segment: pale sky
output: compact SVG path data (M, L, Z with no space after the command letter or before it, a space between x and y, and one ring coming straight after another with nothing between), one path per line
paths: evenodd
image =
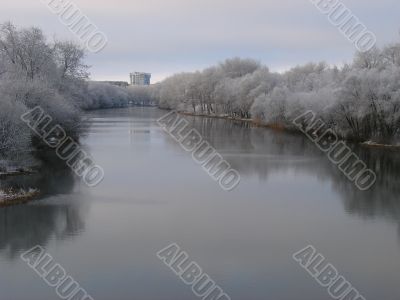
M91 66L92 80L118 80L129 81L129 72L138 71L149 72L153 74L152 82L161 80L167 76L177 72L198 70L232 57L254 58L269 66L273 71L281 71L293 66L311 61L325 61L332 64L339 64L350 61L355 51L354 46L307 0L248 0L244 1L226 0L115 0L111 1L89 0L72 0L108 38L108 45L99 53L88 53L87 61ZM342 1L377 37L378 45L399 41L400 17L400 0L344 0ZM67 27L60 23L58 17L49 10L44 0L2 0L0 15L0 22L11 21L18 26L36 26L42 28L48 36L79 41Z

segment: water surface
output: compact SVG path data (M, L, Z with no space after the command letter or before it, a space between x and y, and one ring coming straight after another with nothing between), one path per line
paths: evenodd
M371 191L361 192L339 172L321 152L303 136L251 127L246 123L204 118L186 117L241 175L241 184L231 192L225 192L157 125L156 120L167 112L153 108L130 108L90 112L87 124L88 132L81 142L99 164L105 169L106 178L97 188L88 188L68 171L50 162L42 174L4 181L0 184L39 187L43 193L42 199L28 205L0 209L0 300L35 300L58 299L53 289L49 288L18 256L35 245L41 245L97 300L116 299L163 300L198 299L180 279L157 258L156 252L173 242L179 244L232 298L242 300L290 300L331 299L326 290L318 285L291 257L295 252L312 243L367 299L399 300L400 294L399 275L400 269L400 158L397 152L387 150L355 148L356 153L378 174L378 182Z

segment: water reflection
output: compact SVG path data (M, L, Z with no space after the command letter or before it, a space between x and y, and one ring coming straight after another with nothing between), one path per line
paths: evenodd
M0 179L0 189L7 189L11 188L16 189L22 189L26 190L30 188L36 188L40 190L42 197L53 195L70 193L73 189L75 184L75 179L70 169L51 151L44 152L40 152L36 153L33 160L35 162L34 167L36 173L19 176L10 176Z
M156 109L129 108L91 112L92 121L86 123L89 133L83 143L89 147L94 158L106 171L105 180L94 189L87 189L62 166L58 167L47 154L41 158L43 170L37 175L10 178L0 184L41 188L44 198L29 205L0 209L0 277L1 299L25 299L24 290L33 291L29 297L33 300L54 299L53 291L45 285L40 285L34 275L26 271L26 266L11 260L22 250L38 243L43 245L79 280L95 299L193 299L197 298L158 260L155 253L168 243L176 242L188 251L214 279L236 299L329 299L329 295L312 281L310 277L291 260L291 255L309 243L313 244L352 281L367 299L398 300L399 290L396 278L400 267L400 247L396 240L399 221L399 154L393 151L363 148L354 146L354 150L378 173L378 181L371 191L361 192L327 159L325 155L302 135L251 127L245 123L211 119L186 117L242 175L242 183L234 191L227 193L220 189L158 125L155 121L167 112ZM22 291L15 287L15 282L26 288Z
M341 197L346 212L364 218L374 218L379 217L398 223L400 233L400 155L399 151L387 149L369 148L356 145L350 145L355 153L377 174L377 183L368 191L360 191L335 165L331 163L327 156L301 134L283 132L260 128L253 128L247 123L210 118L185 117L191 122L191 126L197 129L230 163L236 169L244 176L257 176L262 180L267 180L270 175L279 171L293 171L300 176L306 174L314 176L322 180L329 180L333 188ZM170 143L174 143L173 139L169 139Z
M2 208L0 208L0 253L7 258L12 259L16 257L20 252L31 248L36 245L40 245L45 246L52 239L63 240L79 234L84 231L85 225L85 216L88 211L88 203L83 203L78 200L73 200L63 196L79 192L75 189L77 181L70 169L51 152L43 153L36 155L35 161L39 162L38 172L30 175L16 176L11 176L0 180L0 189L23 189L36 188L40 190L40 198L28 204Z
M77 203L72 204L71 203L59 205L33 205L19 206L4 208L0 210L0 253L10 259L14 259L20 252L31 248L36 245L46 246L50 239L56 239L63 240L81 233L85 227L84 218L80 205Z

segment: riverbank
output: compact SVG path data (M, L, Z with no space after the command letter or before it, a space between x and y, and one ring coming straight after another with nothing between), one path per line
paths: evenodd
M385 144L376 143L371 141L369 141L361 143L362 146L372 148L382 148L391 149L400 150L400 146L399 144L395 145Z
M0 189L0 207L12 206L13 205L24 204L31 201L35 199L40 195L40 191L37 189L30 189L26 191L22 189L18 190L9 189L4 191Z
M10 176L28 175L35 174L38 172L34 170L29 168L17 168L14 170L8 170L0 171L0 179Z
M183 115L185 115L197 117L201 117L212 118L228 120L235 121L245 122L250 123L255 126L258 127L262 127L266 128L282 130L291 131L289 128L285 128L284 126L276 125L278 124L273 125L260 122L256 121L252 119L244 118L238 118L222 115L216 115L198 114L187 112L177 112Z
M257 127L265 128L282 131L291 132L301 132L293 128L289 128L281 124L269 124L256 120L244 118L238 118L222 115L215 115L199 114L187 112L177 112L183 115L198 117L214 118L235 121L246 122L251 124L252 126ZM400 144L393 145L391 144L383 144L370 141L366 141L362 142L358 142L361 146L373 148L378 148L398 150L400 151Z
M39 169L31 164L24 160L19 163L15 160L11 162L4 160L1 160L0 173L0 207L4 207L23 204L27 203L37 198L40 194L40 190L36 188L32 188L32 184L29 184L30 188L26 189L20 188L18 184L13 184L20 181L20 179L16 177L21 177L24 182L26 183L21 186L25 186L27 182L29 182L28 178L24 176L34 175L39 173Z

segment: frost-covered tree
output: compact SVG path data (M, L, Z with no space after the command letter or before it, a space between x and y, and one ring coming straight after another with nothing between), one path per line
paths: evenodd
M355 56L353 64L354 68L359 69L366 69L383 68L384 66L384 61L383 56L379 48L375 47L374 46L371 50L364 52L357 52Z
M312 110L332 128L340 136L364 141L369 140L390 142L399 138L399 88L400 44L392 44L380 49L376 47L365 53L356 53L353 62L340 67L330 66L323 62L297 66L282 74L269 72L268 68L253 60L233 58L199 72L173 75L160 83L154 101L162 108L174 109L201 114L208 114L241 118L251 118L259 122L287 127L293 127L292 121L307 110Z
M385 46L382 52L382 57L383 61L386 65L390 65L400 67L400 44L399 43L393 44L392 44Z
M87 77L84 71L86 67L83 63L84 53L79 47L70 42L63 42L49 43L41 30L35 27L18 29L10 23L0 24L0 102L1 112L0 119L1 127L0 134L1 148L6 151L19 148L29 151L29 145L34 146L34 135L28 126L20 121L20 116L24 113L36 106L41 106L52 119L52 123L61 125L68 134L73 137L78 137L80 132L79 128L82 104L86 97L86 83L84 79Z

